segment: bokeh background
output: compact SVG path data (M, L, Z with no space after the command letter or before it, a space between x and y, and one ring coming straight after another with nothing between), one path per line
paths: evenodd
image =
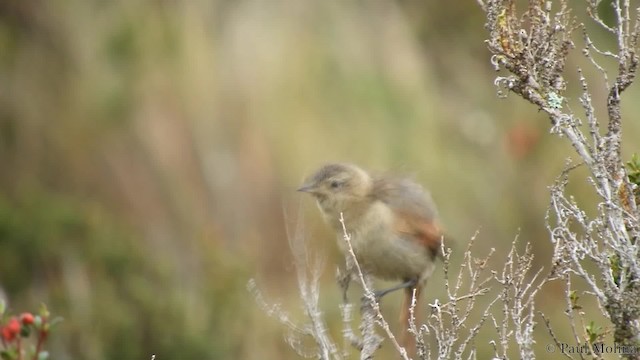
M573 151L566 141L549 134L548 118L519 98L497 99L485 38L483 14L475 1L225 0L190 1L150 0L26 0L0 2L0 289L14 312L34 309L45 301L52 312L65 318L48 346L54 359L148 359L154 353L157 359L296 359L283 340L283 328L257 308L245 285L253 277L269 299L279 302L295 316L301 313L286 230L301 224L312 248L326 256L322 303L332 331L340 338L339 295L333 277L338 257L334 242L310 200L295 193L296 186L319 165L333 161L350 161L375 170L388 170L411 174L432 191L458 255L475 232L479 230L475 252L479 257L495 247L497 268L516 235L533 246L537 267L547 266L551 250L544 219L550 185ZM550 285L538 305L562 326L563 287ZM640 112L638 85L626 92L625 116L632 121ZM637 150L638 122L625 124L625 158ZM570 189L587 205L594 202L588 183L577 176ZM584 63L578 58L570 58L568 99L576 103L575 65ZM400 300L396 294L384 302L382 310L395 320ZM600 29L590 28L605 49L615 45ZM443 294L436 279L427 293L428 302ZM604 95L600 80L594 80L594 98L602 104ZM489 336L476 342L482 353L489 357ZM549 341L543 326L539 327L541 349ZM583 16L582 2L575 1L577 17ZM605 0L603 16L611 15Z

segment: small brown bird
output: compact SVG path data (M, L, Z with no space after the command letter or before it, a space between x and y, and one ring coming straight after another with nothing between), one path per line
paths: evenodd
M347 230L351 235L351 243L358 262L363 269L377 278L388 280L399 280L403 283L389 289L375 292L378 299L390 291L405 288L405 301L401 316L406 331L408 325L409 309L415 287L417 297L434 270L434 262L440 251L443 234L437 223L437 210L428 192L410 179L390 176L373 176L359 167L349 164L330 164L318 169L298 190L313 195L326 221L330 224L337 234L339 247L343 252L347 250L340 218L342 213Z

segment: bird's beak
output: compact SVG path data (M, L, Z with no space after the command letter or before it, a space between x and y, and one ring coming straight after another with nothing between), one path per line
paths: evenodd
M302 184L304 185L297 189L298 192L314 193L313 192L315 189L315 185L313 184Z

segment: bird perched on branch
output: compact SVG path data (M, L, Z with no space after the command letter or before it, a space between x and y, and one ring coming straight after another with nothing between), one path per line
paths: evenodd
M375 277L386 280L398 280L402 283L389 289L374 292L378 299L390 292L400 289L405 289L405 300L402 310L402 318L405 331L408 327L409 309L415 288L417 297L434 270L436 257L439 257L443 233L437 222L437 210L428 192L415 182L407 178L391 176L375 176L352 164L329 164L321 168L308 178L298 191L309 193L315 198L324 218L337 234L339 247L343 252L347 251L341 220L341 215L351 238L351 244L357 260L363 270Z

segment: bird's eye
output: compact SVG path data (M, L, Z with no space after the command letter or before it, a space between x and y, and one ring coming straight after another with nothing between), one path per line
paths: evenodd
M340 187L342 184L342 183L336 180L334 180L330 182L330 186L332 189L336 189Z

